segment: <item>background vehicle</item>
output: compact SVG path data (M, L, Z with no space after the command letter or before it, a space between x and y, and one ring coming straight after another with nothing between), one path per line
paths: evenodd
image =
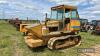
M61 5L53 7L51 9L51 17L49 18L47 18L47 15L44 23L38 23L28 26L25 27L25 28L27 32L26 36L23 38L25 38L25 42L29 47L34 48L41 46L47 45L49 49L56 49L65 48L77 45L79 45L81 41L81 36L77 34L76 34L80 29L80 25L79 16L77 11L77 7L73 6L64 5Z
M93 29L92 34L100 34L100 20L92 20L92 24L93 28L92 31Z
M80 19L81 26L79 27L81 28L80 31L83 32L87 32L89 29L88 19Z
M39 21L37 20L29 20L27 16L27 20L19 20L19 18L11 19L10 18L9 23L13 25L15 27L16 27L17 30L21 32L25 32L25 28L24 27L28 25L32 25L34 23Z
M20 24L23 22L17 18L9 20L9 23L16 27L16 28L19 32Z

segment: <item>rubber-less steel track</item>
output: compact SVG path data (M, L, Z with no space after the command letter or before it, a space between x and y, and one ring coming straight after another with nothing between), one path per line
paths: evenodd
M55 37L51 38L48 42L48 48L53 49L58 49L65 48L77 45L79 45L81 41L81 37L78 35L69 35L67 36Z

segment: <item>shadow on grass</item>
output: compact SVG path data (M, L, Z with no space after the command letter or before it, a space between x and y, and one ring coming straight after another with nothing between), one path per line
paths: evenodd
M33 52L42 52L46 50L44 49L48 49L50 51L57 52L61 50L67 49L75 47L76 46L71 46L58 49L52 49L52 50L47 47L48 46L39 46L41 47L31 48L29 46L29 49Z
M39 46L41 47L31 48L29 46L29 49L33 52L42 52L46 49L44 48L47 48L47 46Z
M90 34L96 36L100 36L100 32L99 34L94 33L96 34Z

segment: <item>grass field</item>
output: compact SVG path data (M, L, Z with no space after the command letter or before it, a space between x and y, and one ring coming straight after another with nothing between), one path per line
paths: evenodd
M80 33L80 34L82 37L82 42L80 46L76 47L68 48L69 49L55 50L50 50L45 46L46 47L41 47L36 49L30 50L26 45L24 42L24 38L23 34L15 30L17 29L15 28L11 25L8 23L4 21L0 21L0 56L78 56L79 55L80 56L80 53L77 52L77 49L80 48L88 48L95 45L100 44L100 36L96 36L92 35L89 33Z

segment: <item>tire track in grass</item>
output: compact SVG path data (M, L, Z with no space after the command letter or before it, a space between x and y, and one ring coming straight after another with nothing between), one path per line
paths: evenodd
M20 52L19 54L18 50L19 52L18 41L17 37L11 37L13 42L13 56L19 56Z
M17 34L17 32L15 29L12 25L10 25L8 22L5 22L5 21L0 21L0 25L1 25L0 28L1 29L0 31L2 31L0 32L1 34L0 37L7 36L7 37L4 37L7 38L8 36L10 36L10 39L11 41L8 41L8 42L12 42L11 45L9 48L7 47L9 49L9 51L4 50L4 52L12 52L12 53L8 53L11 54L10 56L23 56L22 49L18 46L21 45L19 44L20 43L20 39L17 37L18 34ZM9 39L6 39L9 40ZM8 44L7 44L9 46ZM2 36L1 36L2 35ZM10 49L9 48L10 48ZM3 50L3 49L2 49Z
M17 37L13 36L11 37L13 42L13 47L14 53L13 51L13 56L22 56L22 51L19 47L19 42Z

